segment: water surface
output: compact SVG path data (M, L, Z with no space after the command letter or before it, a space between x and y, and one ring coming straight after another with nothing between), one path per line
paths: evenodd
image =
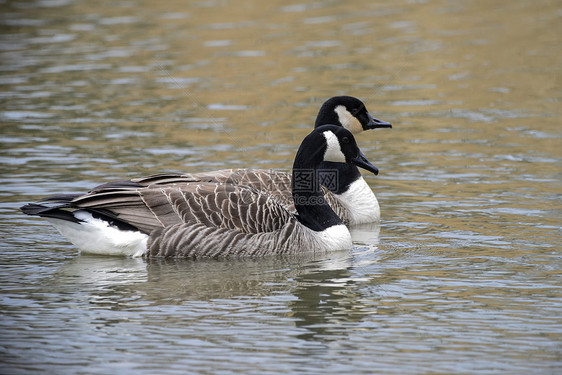
M44 0L2 3L0 46L0 181L0 344L2 373L104 374L108 373L139 374L398 373L525 373L556 374L562 366L561 197L562 186L561 69L562 6L556 1L361 1L347 2L121 1ZM353 229L354 249L325 256L210 261L163 261L81 255L43 220L22 215L17 207L48 194L85 191L101 182L165 171L201 171L232 167L289 168L300 140L310 131L321 102L339 93L360 97L375 116L393 123L395 127L361 134L357 140L365 154L382 170L379 176L366 176L382 206L381 224Z

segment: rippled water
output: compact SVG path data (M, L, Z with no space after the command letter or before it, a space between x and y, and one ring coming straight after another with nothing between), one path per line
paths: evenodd
M270 373L532 373L555 374L562 368L562 219L561 37L562 7L558 1L361 1L347 2L121 1L42 0L0 3L0 121L1 131L0 238L0 373L145 373L265 374ZM354 249L325 256L211 261L161 261L81 255L41 219L22 216L17 207L51 193L84 191L100 182L164 171L200 171L232 167L289 168L299 142L310 129L320 104L338 93L361 97L375 116L393 123L395 127L362 134L357 139L365 154L381 169L381 175L367 177L382 206L381 225L354 229Z

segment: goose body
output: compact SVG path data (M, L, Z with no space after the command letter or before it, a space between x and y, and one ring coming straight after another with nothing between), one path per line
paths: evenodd
M29 204L22 207L23 213L44 217L82 251L91 253L154 257L192 257L250 256L312 252L322 252L351 248L351 236L346 226L326 202L319 181L319 167L324 162L357 165L374 173L378 170L361 154L351 133L341 126L326 125L315 129L303 141L294 160L291 188L296 214L291 211L271 193L241 184L218 182L214 177L206 180L166 175L103 184L84 195L57 195L47 198L40 204ZM311 184L302 184L304 176L306 181Z
M296 213L291 191L292 175L284 171L269 169L225 169L216 171L188 174L175 174L171 173L154 175L132 180L141 186L148 187L164 186L170 184L192 184L213 182L222 184L242 186L266 193L274 198L290 212ZM380 210L377 198L367 183L360 174L358 170L352 176L343 176L338 169L340 177L339 181L345 185L342 189L333 191L323 186L321 187L326 201L346 226L374 222L380 220ZM322 166L328 170L336 170L342 163L326 163Z
M323 184L322 189L328 204L347 226L374 222L380 220L380 208L377 198L355 165L347 163L322 162L319 167L321 181L330 182ZM217 171L191 174L162 174L134 180L138 184L142 186L166 185L172 183L193 183L214 182L227 184L242 185L269 194L292 213L296 213L291 190L291 174L283 171L262 169L226 169ZM332 124L345 128L355 135L368 129L382 128L391 128L391 124L373 117L367 110L363 102L352 96L337 96L329 99L320 108L315 123L315 128L327 124Z

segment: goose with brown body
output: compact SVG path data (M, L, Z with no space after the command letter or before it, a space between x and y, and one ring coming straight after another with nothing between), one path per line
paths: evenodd
M84 252L103 254L154 257L191 257L256 256L310 252L324 252L350 248L352 244L349 231L325 199L319 178L323 162L358 166L374 173L379 172L361 153L351 132L341 126L325 125L316 128L304 139L295 157L292 175L291 192L296 213L292 212L272 194L245 185L210 181L191 183L158 180L155 184L140 183L134 180L103 184L86 194L58 195L46 198L40 203L27 204L21 208L24 213L45 218L64 236Z

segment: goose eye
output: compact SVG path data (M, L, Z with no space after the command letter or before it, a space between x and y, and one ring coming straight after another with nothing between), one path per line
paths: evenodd
M344 144L349 144L350 142L349 138L348 137L344 137L343 136L342 141Z
M365 107L358 107L360 108L356 108L351 111L351 112L353 116L357 116L362 110Z

